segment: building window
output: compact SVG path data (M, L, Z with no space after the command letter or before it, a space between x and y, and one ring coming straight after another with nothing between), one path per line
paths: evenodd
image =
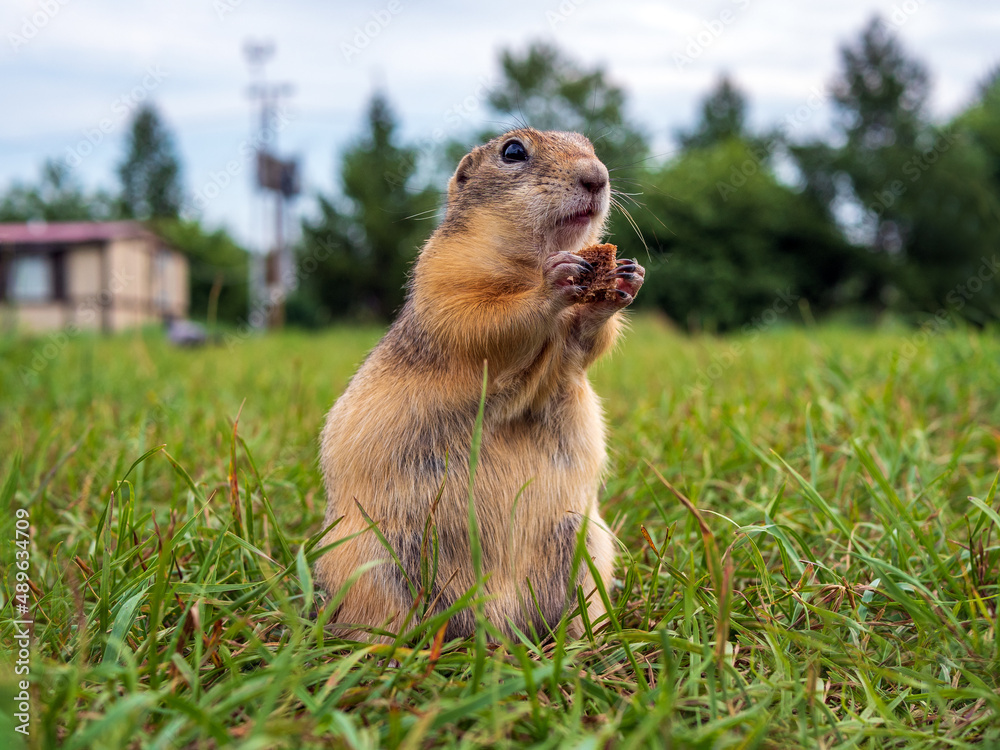
M54 293L54 277L51 258L43 255L19 255L14 258L10 270L8 296L13 302L46 302L52 300Z

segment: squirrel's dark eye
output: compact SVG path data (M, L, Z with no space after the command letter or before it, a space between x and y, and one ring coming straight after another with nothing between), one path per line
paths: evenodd
M514 162L526 161L528 157L527 151L521 142L516 140L512 140L504 145L502 149L502 157L505 161Z

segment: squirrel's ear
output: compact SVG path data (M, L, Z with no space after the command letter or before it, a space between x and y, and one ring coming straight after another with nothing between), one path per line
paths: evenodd
M449 183L449 193L453 193L461 189L470 177L472 172L475 168L476 164L474 153L469 153L462 159Z

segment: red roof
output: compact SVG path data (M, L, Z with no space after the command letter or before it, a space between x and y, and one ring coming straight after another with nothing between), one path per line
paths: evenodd
M115 221L111 222L41 222L0 224L0 244L38 244L100 242L119 239L153 235L141 223L133 221Z

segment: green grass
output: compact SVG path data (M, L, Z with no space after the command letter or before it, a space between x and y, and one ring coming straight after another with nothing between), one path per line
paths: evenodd
M322 418L379 332L339 330L313 337L292 332L199 351L173 351L154 332L119 337L0 342L0 454L4 580L0 617L0 727L9 734L15 686L12 662L15 510L30 509L34 603L32 746L115 747L612 747L936 748L1000 743L1000 655L997 637L1000 520L996 481L1000 457L1000 344L994 332L949 331L926 337L903 330L783 329L745 338L681 337L648 318L638 320L621 349L591 372L609 419L610 471L601 501L623 544L611 616L580 642L567 641L562 628L549 643L434 642L441 620L410 621L409 632L394 645L373 647L332 639L322 628L331 611L310 579L325 503L315 455Z

